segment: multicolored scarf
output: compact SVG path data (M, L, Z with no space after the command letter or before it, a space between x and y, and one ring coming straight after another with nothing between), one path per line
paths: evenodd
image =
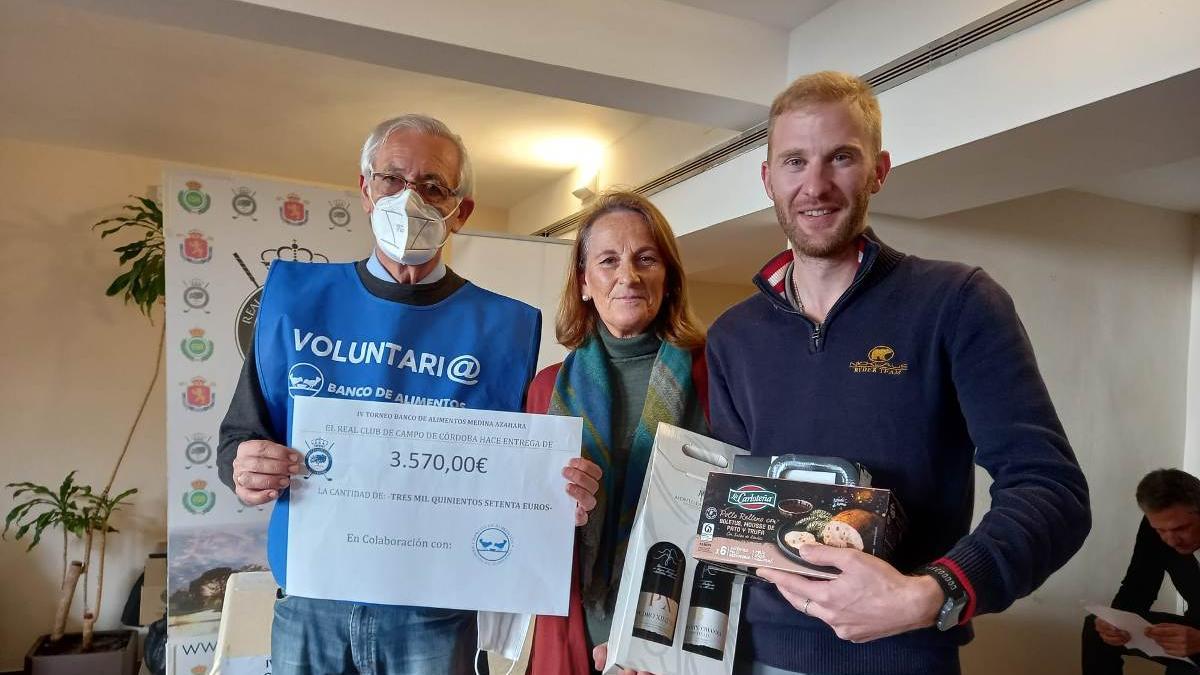
M627 463L621 477L613 463L614 456L613 433L613 402L615 394L609 358L599 337L595 334L565 359L556 379L548 414L579 416L583 419L583 455L601 468L603 473L596 506L588 523L582 529L579 550L584 607L607 614L605 605L610 594L618 586L626 548L640 496L658 422L679 425L691 407L699 405L692 379L692 358L689 352L663 340L652 366L644 408L633 436Z

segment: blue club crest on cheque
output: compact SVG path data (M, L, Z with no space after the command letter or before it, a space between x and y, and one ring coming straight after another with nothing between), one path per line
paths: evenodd
M303 478L307 479L312 476L323 476L331 482L331 477L327 475L333 466L332 443L321 438L317 438L306 442L309 448L305 455L305 465L310 473Z

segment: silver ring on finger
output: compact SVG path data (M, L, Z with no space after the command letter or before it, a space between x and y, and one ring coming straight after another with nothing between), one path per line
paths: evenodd
M802 614L809 615L808 609L811 602L813 602L811 598L805 600L805 602L801 610Z

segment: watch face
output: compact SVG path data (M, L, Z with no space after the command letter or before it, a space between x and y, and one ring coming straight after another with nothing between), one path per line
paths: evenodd
M964 599L947 598L943 604L939 613L937 624L937 628L942 631L946 631L958 624L966 603Z

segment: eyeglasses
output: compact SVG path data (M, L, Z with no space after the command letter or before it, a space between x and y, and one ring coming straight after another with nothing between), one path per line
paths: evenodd
M438 181L429 180L423 181L412 181L396 173L372 171L371 176L372 181L379 196L391 196L411 187L425 201L431 205L440 206L447 204L456 196L456 192Z

